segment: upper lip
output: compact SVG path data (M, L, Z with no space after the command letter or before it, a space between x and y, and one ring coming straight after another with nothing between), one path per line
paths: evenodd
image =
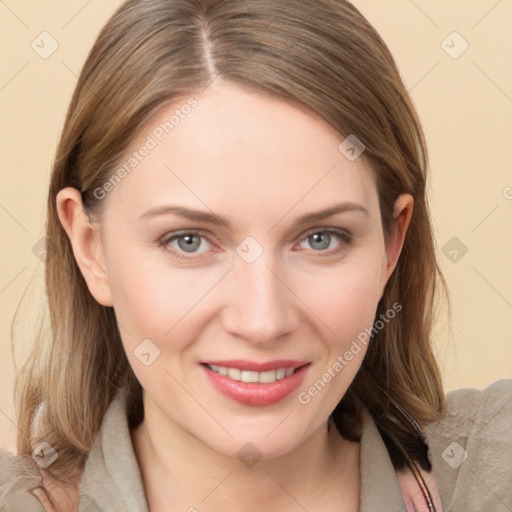
M246 360L210 360L208 361L203 361L202 364L218 366L230 368L236 368L241 370L261 372L276 370L282 368L298 368L309 363L309 361L285 360L277 360L261 362Z

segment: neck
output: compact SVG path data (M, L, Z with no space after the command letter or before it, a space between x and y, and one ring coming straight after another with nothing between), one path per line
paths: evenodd
M333 496L341 496L336 510L349 510L342 505L359 499L359 444L344 440L337 432L334 423L326 422L301 444L282 456L270 459L263 458L255 462L248 458L243 460L218 453L175 424L163 423L154 407L145 407L145 420L131 433L135 452L141 469L148 505L152 512L163 510L196 510L207 511L225 510L253 512L269 509L293 510L302 508L311 511L320 509L319 504L325 502L324 511L334 507Z

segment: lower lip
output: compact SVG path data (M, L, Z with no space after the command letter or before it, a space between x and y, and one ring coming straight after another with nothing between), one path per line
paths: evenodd
M275 382L266 384L258 383L248 383L234 380L226 376L221 375L213 371L203 364L201 366L207 375L214 387L226 396L244 405L259 406L271 405L280 401L290 394L301 384L310 365L310 363L298 369L291 375Z

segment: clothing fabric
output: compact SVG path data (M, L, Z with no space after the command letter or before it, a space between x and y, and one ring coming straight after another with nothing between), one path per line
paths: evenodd
M429 457L433 465L433 471L422 473L433 497L437 512L512 512L512 379L502 379L493 383L483 390L463 388L448 393L446 410L442 418L424 428L430 451ZM87 460L81 484L79 512L148 512L141 476L132 444L126 416L126 401L121 393L116 398L109 409ZM370 414L365 410L360 456L361 478L360 512L398 512L427 511L420 489L410 472L397 473L393 467L385 445ZM5 512L43 512L44 508L39 500L29 491L37 485L25 483L15 486L0 498L0 511ZM6 457L0 463L0 488L8 483Z

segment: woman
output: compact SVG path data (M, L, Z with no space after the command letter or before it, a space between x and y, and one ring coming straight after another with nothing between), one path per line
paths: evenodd
M425 191L428 159L420 123L388 49L371 25L346 1L134 0L124 3L102 30L85 64L71 102L55 160L48 199L46 285L51 316L50 338L41 335L17 382L20 432L17 457L2 460L2 510L96 511L257 510L489 510L512 506L509 487L511 459L512 381L498 381L483 391L459 390L445 397L430 339L436 287L444 282L437 266ZM475 485L475 474L486 482L485 491Z

